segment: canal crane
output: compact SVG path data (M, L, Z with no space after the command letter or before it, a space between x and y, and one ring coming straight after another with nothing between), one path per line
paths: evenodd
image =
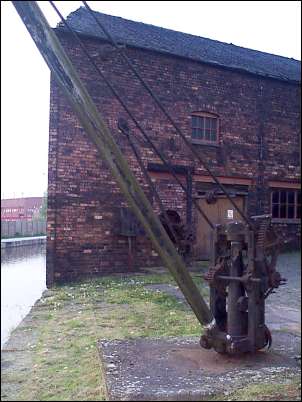
M73 109L90 138L107 164L133 212L147 234L166 267L168 268L197 318L204 328L204 332L200 340L200 345L207 349L213 348L216 352L230 354L253 353L272 344L271 334L265 323L265 299L286 281L276 270L277 252L281 243L271 224L271 215L264 215L248 217L237 205L211 170L202 156L194 149L148 85L142 78L125 53L97 18L86 2L83 2L91 16L123 58L127 64L191 151L238 212L241 218L224 224L214 225L201 208L197 207L198 211L212 228L211 247L211 256L208 272L203 276L210 286L210 307L204 301L185 264L184 258L192 240L192 234L188 228L183 227L178 217L165 210L153 185L150 187L154 193L161 209L161 216L157 216L109 130L56 36L35 1L12 1L14 6ZM178 180L172 167L157 149L109 81L98 67L94 65L137 127L172 174ZM121 121L117 122L121 132L132 142L127 123ZM131 146L146 177L147 173L144 168L137 149ZM79 42L90 61L94 63L83 43ZM71 29L58 11L54 3L50 2L62 18L68 29ZM73 31L73 35L80 41L78 35ZM210 199L216 196L210 193Z

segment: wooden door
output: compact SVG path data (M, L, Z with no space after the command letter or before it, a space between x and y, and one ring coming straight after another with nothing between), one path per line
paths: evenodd
M226 198L217 198L216 202L209 204L204 197L198 201L200 207L214 224L221 224L226 223L233 220L241 221L242 219L237 211L233 206L230 201ZM197 221L196 238L196 255L197 259L208 259L210 255L210 241L212 233L212 229L210 227L200 214L197 211L198 217ZM244 210L244 196L237 196L232 198L238 207L242 210Z

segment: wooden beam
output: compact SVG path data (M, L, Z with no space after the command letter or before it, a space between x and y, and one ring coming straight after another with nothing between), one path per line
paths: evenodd
M220 182L224 184L239 185L251 186L253 181L253 179L241 177L233 177L221 176L217 176ZM173 180L173 179L172 175L168 172L162 171L163 172L157 171L150 171L150 175L152 178L159 179L168 179ZM213 183L215 183L213 179L208 175L193 174L192 177L194 182ZM180 180L184 180L184 177L185 173L178 173L177 176L178 176Z
M153 210L149 202L130 169L127 163L100 114L57 38L35 1L13 1L13 4L39 50L57 81L86 132L97 148L102 158L107 162L108 166L136 216L142 224L158 253L161 257L165 265L170 271L201 324L213 324L213 316L192 279L182 259L177 252L174 246Z
M281 188L287 188L300 189L301 187L301 183L297 181L298 182L280 181L269 181L268 183L269 187Z
M218 176L217 177L221 183L225 184L238 185L242 185L249 186L251 185L253 180L249 178L236 177ZM213 179L210 177L211 176L194 174L193 176L193 180L195 181L202 182L214 183Z

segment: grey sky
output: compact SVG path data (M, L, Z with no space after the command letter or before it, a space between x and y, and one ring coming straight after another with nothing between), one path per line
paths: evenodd
M47 187L48 121L49 113L49 71L11 3L7 1L1 1L1 54L2 65L1 94L2 98L1 149L1 197L34 196L42 195ZM168 28L250 48L301 60L301 1L179 1L175 2L157 1L91 1L89 3L93 9L109 14ZM79 7L82 3L78 1L57 1L56 4L65 16ZM38 2L53 27L59 21L48 2Z

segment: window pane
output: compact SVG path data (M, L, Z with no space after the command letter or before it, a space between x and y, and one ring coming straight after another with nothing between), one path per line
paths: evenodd
M192 131L192 137L195 138L199 139L203 138L202 131L198 128L193 128Z
M290 204L294 204L295 195L294 191L290 191L286 194L288 194L288 203Z
M279 218L279 206L275 204L275 205L272 206L272 218Z
M215 118L211 119L211 126L212 130L216 131L217 127L217 119L216 118L214 119Z
M205 128L207 129L211 129L211 120L213 120L209 118L205 118Z
M278 203L279 201L279 191L273 191L272 200L273 203Z
M280 202L282 203L286 203L286 191L280 191Z
M212 141L216 142L217 140L217 131L218 129L217 118L208 117L192 115L192 121L191 119L192 125L192 138L196 138L201 139L208 141Z
M301 205L297 205L296 218L300 219L301 217Z
M207 129L205 131L205 140L209 140L210 142L211 138L211 131Z
M285 204L281 204L280 209L280 218L286 218L286 206Z
M288 208L288 216L286 216L290 219L293 219L294 217L294 205L289 205Z

